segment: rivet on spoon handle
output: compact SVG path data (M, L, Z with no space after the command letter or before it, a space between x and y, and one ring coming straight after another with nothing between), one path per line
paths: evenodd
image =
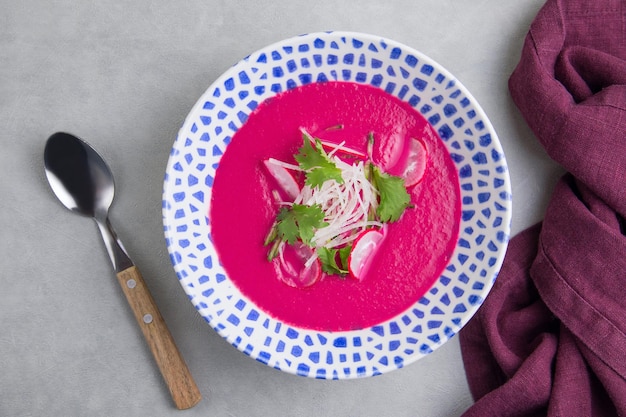
M118 273L117 277L130 306L149 346L176 405L180 409L191 408L201 400L201 395L185 362L178 350L170 333L139 271L136 266L132 266Z

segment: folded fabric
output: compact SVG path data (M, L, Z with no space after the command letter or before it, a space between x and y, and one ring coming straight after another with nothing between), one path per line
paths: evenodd
M550 156L568 171L555 188L543 222L519 234L511 240L504 263L493 289L476 315L460 333L461 347L468 381L475 403L463 416L626 416L626 215L626 3L621 0L548 0L533 22L524 44L521 59L509 82L511 96L529 125Z

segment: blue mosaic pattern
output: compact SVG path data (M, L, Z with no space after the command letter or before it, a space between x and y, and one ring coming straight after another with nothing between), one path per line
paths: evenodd
M454 77L438 64L417 51L393 41L365 34L333 32L310 34L286 40L257 51L235 65L210 86L190 112L175 141L166 171L163 199L164 232L171 260L181 284L201 316L225 339L245 354L276 369L303 376L324 379L343 379L373 376L403 367L432 352L456 334L478 309L491 288L502 263L510 232L511 206L511 189L505 157L494 129L474 98ZM446 145L459 172L462 202L462 215L459 241L450 263L432 288L415 305L388 321L364 330L345 332L319 332L291 327L270 317L242 295L230 282L218 259L210 238L210 221L207 217L214 176L220 160L233 135L259 103L277 93L301 85L330 80L349 81L373 85L409 103L429 121Z

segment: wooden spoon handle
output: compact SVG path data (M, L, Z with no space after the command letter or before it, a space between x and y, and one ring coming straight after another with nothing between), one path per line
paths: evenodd
M197 404L201 399L201 395L190 372L175 343L139 271L134 265L116 274L117 278L130 305L170 392L177 409L188 409Z

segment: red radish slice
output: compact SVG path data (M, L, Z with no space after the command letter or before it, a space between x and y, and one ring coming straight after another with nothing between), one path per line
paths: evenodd
M289 170L282 166L273 163L269 160L265 160L264 164L266 168L270 174L275 180L280 188L286 195L292 202L300 192L300 188L298 184L292 175Z
M402 171L406 163L408 151L408 132L401 130L392 133L386 138L379 140L375 134L373 137L372 153L371 157L374 164L382 168L386 172L392 175L398 175L397 170Z
M375 253L383 239L384 235L381 231L374 229L368 229L360 234L354 242L353 247L348 258L348 263L350 275L357 280L361 281L366 274L373 259Z
M407 188L415 185L421 181L425 172L428 158L428 153L424 142L420 139L410 138L406 166L400 175L405 181L405 185Z
M283 244L279 251L279 255L275 261L275 268L278 278L286 284L295 288L304 288L312 285L320 279L322 273L321 262L317 258L312 262L310 266L306 266L306 262L314 255L314 250L308 246L300 242L293 244Z

